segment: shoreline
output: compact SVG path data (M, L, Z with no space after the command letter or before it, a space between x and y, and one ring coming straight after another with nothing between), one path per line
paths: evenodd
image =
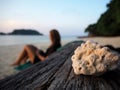
M13 66L10 66L10 64L14 62L19 55L23 48L25 44L21 44L23 45L14 45L4 46L0 46L0 79L7 77L5 76L10 76L10 75L18 73L19 72L15 70ZM76 40L84 40L82 41L91 40L97 42L102 45L106 45L107 44L111 45L115 47L120 47L120 37L91 37L87 38L76 38ZM49 45L49 42L44 42L46 43L35 43L31 44L34 45L39 48L43 50L44 52ZM68 43L69 42L71 41L64 40L63 42L62 40L62 46Z
M97 42L102 45L111 45L115 47L120 47L120 36L115 36L117 37L91 37L79 38L79 40L84 40L85 41L89 40Z
M78 39L85 38L95 38L99 37L104 38L109 38L120 37L120 36L77 36Z
M16 71L13 66L10 66L10 64L11 64L16 60L20 53L23 49L26 44L21 44L19 45L14 45L0 46L0 79L2 79L8 76L18 73L20 71ZM42 51L46 51L46 50L49 46L50 45L49 42L43 42L45 43L41 42L43 43L32 43L32 45L36 46L38 48L44 50ZM62 46L68 43L70 41L63 41L62 44Z

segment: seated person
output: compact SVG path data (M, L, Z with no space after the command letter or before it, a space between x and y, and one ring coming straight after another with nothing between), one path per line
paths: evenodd
M60 43L61 40L59 32L57 30L53 29L54 30L51 30L49 34L51 42L51 44L46 51L47 52L42 52L44 51L40 50L36 47L32 45L26 45L18 58L12 65L15 66L16 65L20 65L22 63L27 63L25 62L29 59L32 64L34 64L40 61L44 61L46 58L48 56L54 52L59 48L61 47L61 41Z

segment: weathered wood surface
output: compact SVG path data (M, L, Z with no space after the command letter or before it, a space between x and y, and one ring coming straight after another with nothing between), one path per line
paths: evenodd
M75 50L77 46L81 44L81 42L79 42L75 41L77 42L72 42L72 43L64 47L64 48L48 57L48 58L46 61L38 63L23 71L17 74L6 78L2 80L0 80L0 90L120 90L120 70L118 67L118 69L107 73L99 77L94 76L90 76L78 75L80 76L75 75L73 71L71 59L71 55L73 54L74 48Z

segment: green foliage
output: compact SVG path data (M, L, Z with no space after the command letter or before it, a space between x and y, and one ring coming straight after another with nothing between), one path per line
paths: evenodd
M111 0L110 4L107 5L108 8L106 12L103 14L101 16L96 24L89 25L86 29L85 32L89 32L90 36L92 34L95 36L119 36L120 34L120 0Z
M8 34L13 35L42 35L42 34L35 30L29 29L16 29L12 32Z
M43 35L43 34L38 32L38 31L31 29L14 29L16 30L11 31L13 32L7 33L0 32L0 35Z

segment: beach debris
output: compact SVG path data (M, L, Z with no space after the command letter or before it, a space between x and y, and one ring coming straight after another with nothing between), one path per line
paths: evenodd
M108 71L116 69L118 67L118 63L120 59L120 55L117 53L111 50L107 47L104 47L97 43L90 41L86 41L86 42L81 44L81 46L78 46L76 50L74 51L74 55L71 57L72 61L72 66L74 70L74 73L78 75L80 74L87 75L94 75L99 76Z

